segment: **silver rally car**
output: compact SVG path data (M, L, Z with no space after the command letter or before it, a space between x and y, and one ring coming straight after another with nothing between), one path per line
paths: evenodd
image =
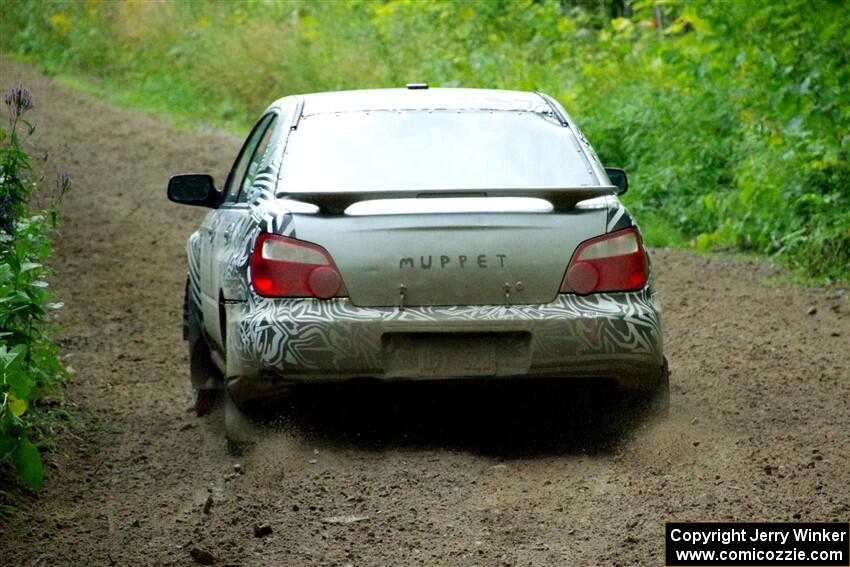
M615 381L618 386L666 403L669 376L663 355L659 301L652 283L649 257L633 219L616 197L628 188L624 171L603 167L587 140L556 100L539 93L470 89L430 89L424 84L405 88L325 93L284 97L270 106L253 128L220 191L207 174L185 174L171 177L167 196L174 202L211 208L199 229L189 237L184 327L190 350L191 378L198 414L207 412L217 392L225 391L225 422L235 424L246 401L279 397L290 384L356 379L417 380L495 377L589 378Z

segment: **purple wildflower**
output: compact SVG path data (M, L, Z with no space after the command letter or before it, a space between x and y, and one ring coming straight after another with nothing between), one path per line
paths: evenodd
M64 192L69 188L72 183L72 177L68 171L60 173L57 180L57 186Z
M65 193L70 190L72 183L72 178L69 172L62 172L57 176L54 194L54 199L60 203Z
M19 117L29 110L33 107L32 95L30 91L22 85L12 88L4 97L4 102L9 108L14 117Z

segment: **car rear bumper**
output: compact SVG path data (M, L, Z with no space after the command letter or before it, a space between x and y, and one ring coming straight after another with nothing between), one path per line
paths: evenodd
M356 378L373 378L383 380L423 380L459 378L537 376L541 377L614 379L621 387L652 388L658 381L663 358L659 303L652 287L638 292L599 294L589 296L561 295L552 303L540 305L413 307L358 308L347 298L329 300L257 298L227 305L227 387L236 398L247 399L271 396L293 383L338 381Z

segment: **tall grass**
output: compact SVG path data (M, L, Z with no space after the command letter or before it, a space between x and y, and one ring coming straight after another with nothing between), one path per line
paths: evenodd
M424 81L433 85L542 90L558 98L576 118L607 164L627 167L633 179L627 202L642 217L658 221L649 232L655 242L687 242L699 249L743 249L776 256L810 278L850 280L850 37L845 3L839 1L731 2L678 2L667 0L417 1L245 2L88 2L14 3L0 25L0 47L53 73L87 77L87 85L123 102L188 119L244 129L272 99L291 93L400 85Z

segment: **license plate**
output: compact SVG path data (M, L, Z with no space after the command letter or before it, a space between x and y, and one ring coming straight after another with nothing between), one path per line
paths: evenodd
M497 367L493 342L483 339L455 338L439 337L428 342L422 341L416 348L419 375L423 377L460 376L495 376Z
M514 375L527 373L530 359L529 334L520 332L500 333L391 333L384 336L384 356L385 376L392 378L416 377L427 378Z

